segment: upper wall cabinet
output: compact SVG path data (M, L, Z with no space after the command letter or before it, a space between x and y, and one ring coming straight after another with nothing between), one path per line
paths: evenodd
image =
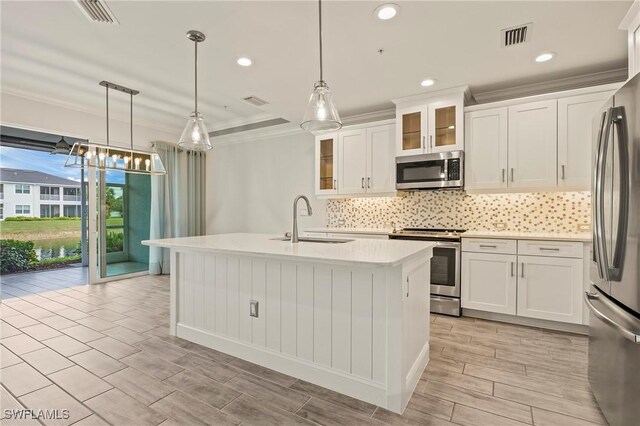
M557 183L556 169L557 159L557 104L555 100L550 100L510 106L508 114L508 135L509 143L508 160L509 186L513 188L554 188Z
M590 189L591 147L593 136L593 116L617 87L617 84L597 87L535 97L536 102L520 99L470 107L465 112L465 189L472 191L528 191L556 189L561 190L586 190Z
M358 196L370 194L388 194L395 193L395 124L388 123L368 126L364 125L345 127L338 133L316 137L316 196Z
M558 99L558 187L566 189L590 189L592 155L593 123L595 115L610 96L609 91Z
M393 100L396 105L396 156L406 156L420 154L464 150L464 103L465 97L468 93L468 88L462 87L446 91L434 92L427 96L415 96Z
M337 194L337 179L338 139L338 133L332 133L316 137L315 146L315 191L316 195L328 195Z
M635 0L620 24L619 29L627 31L628 35L628 78L630 79L640 72L640 0Z
M502 107L465 113L465 157L466 161L465 188L470 189L492 189L507 188L507 157L508 149L507 144L508 140L507 129L508 111L507 107Z

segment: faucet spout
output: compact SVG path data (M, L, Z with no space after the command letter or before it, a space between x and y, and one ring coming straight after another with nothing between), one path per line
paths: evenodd
M298 243L299 241L298 235L297 216L297 204L300 199L303 199L305 202L309 217L312 215L312 208L308 199L305 195L299 195L294 199L293 206L293 223L291 237L291 243Z

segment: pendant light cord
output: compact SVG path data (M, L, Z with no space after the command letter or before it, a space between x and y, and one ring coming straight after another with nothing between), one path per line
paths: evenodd
M318 1L319 19L319 48L320 56L319 54L320 64L320 80L322 83L323 79L323 57L322 36L322 11L321 0Z
M109 134L109 88L107 84L106 87L106 130L107 142L107 146L109 146L110 137Z
M130 131L131 149L133 150L134 145L133 144L133 94L131 91L130 96Z
M198 41L194 39L195 49L195 107L194 112L196 112L197 114L198 108L198 47Z

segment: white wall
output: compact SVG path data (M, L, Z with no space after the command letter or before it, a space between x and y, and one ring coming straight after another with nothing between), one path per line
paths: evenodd
M57 104L48 100L31 98L19 95L1 92L1 113L0 120L2 125L85 139L98 143L106 143L106 120L105 115L94 114L73 106ZM149 146L149 142L158 140L177 143L179 132L173 132L165 130L159 130L161 123L156 127L146 125L136 124L135 109L134 104L134 146L145 148ZM130 125L129 121L110 119L110 142L115 145L124 146L130 146Z
M326 225L326 201L317 199L314 195L314 137L307 133L298 132L282 136L267 136L249 141L234 141L230 139L220 146L214 141L214 149L207 154L207 233L250 232L281 234L291 230L293 198L300 194L308 195L313 209L313 217L299 216L299 227L300 231L310 227L321 227ZM304 206L304 202L300 200L299 209Z

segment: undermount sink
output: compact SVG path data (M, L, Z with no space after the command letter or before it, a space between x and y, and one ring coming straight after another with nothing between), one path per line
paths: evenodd
M353 241L352 239L348 239L326 238L316 238L300 237L298 241L300 242L323 243L334 244L345 243ZM289 237L279 237L277 238L272 238L272 240L283 241L289 241L292 239Z

